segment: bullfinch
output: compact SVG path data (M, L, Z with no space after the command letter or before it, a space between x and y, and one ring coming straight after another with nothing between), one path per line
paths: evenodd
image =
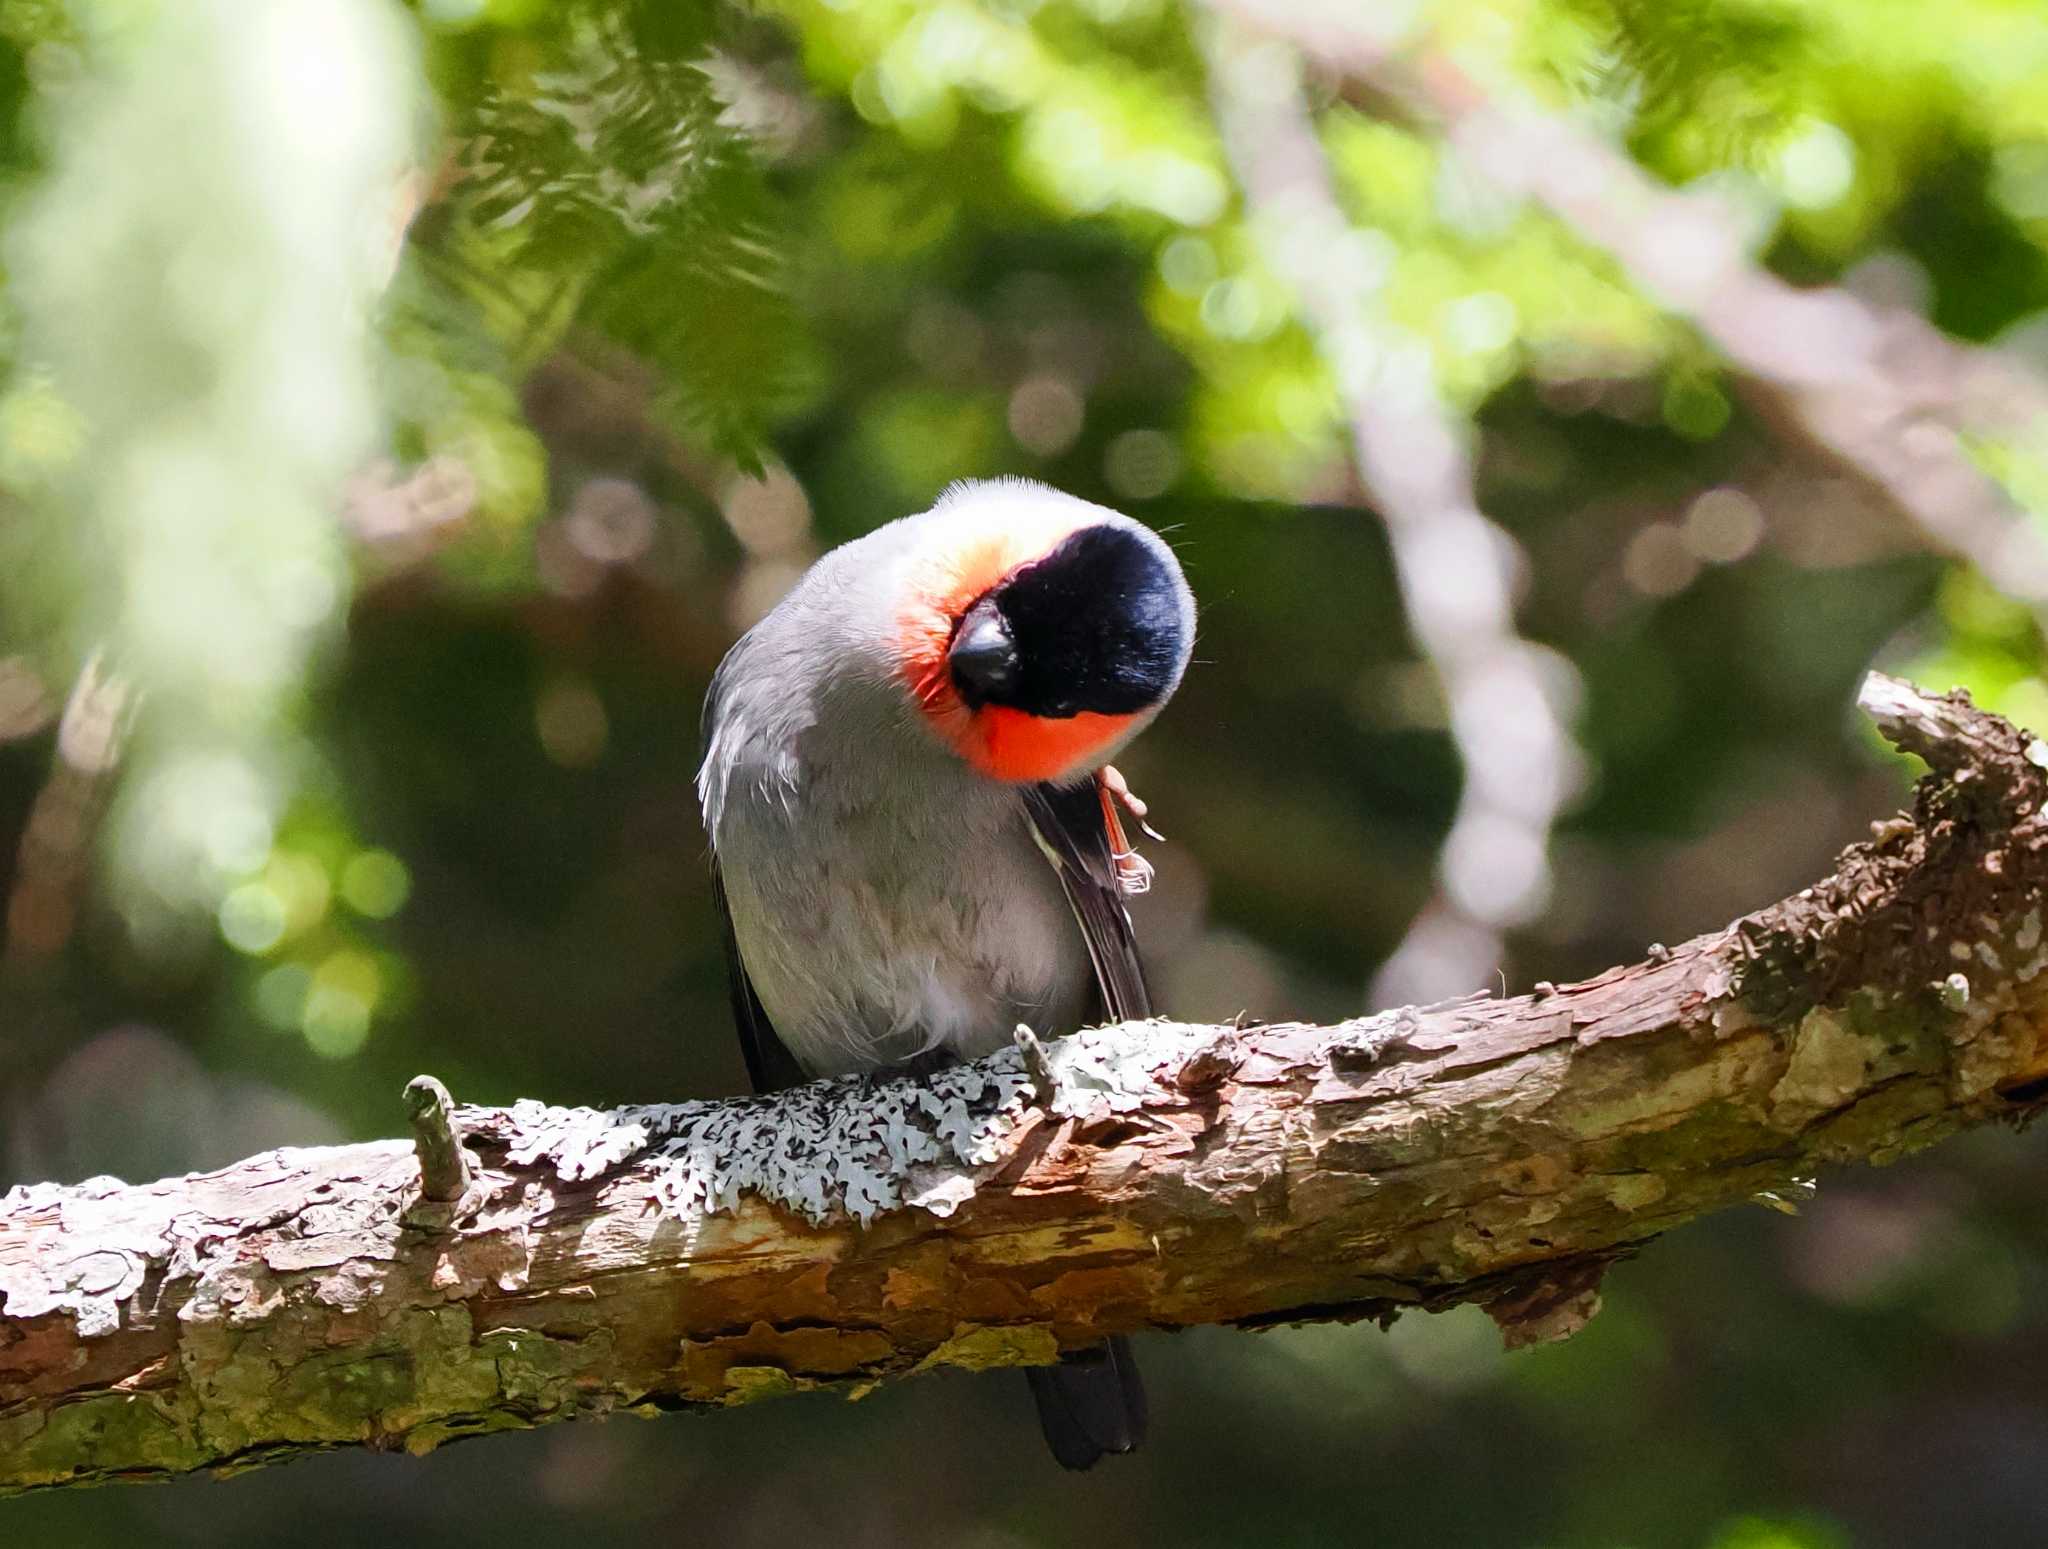
M844 1073L923 1070L988 1054L1011 1041L1020 1022L1047 1036L1152 1014L1124 898L1150 871L1128 845L1118 807L1144 815L1108 761L1154 718L1179 684L1194 645L1195 603L1173 551L1151 530L1122 514L1025 480L957 483L928 509L830 551L725 655L706 696L699 788L724 932L737 1032L756 1091ZM1146 1399L1126 1340L1120 1337L1027 1372L1047 1441L1059 1463L1077 1470L1137 1446L1146 1430Z

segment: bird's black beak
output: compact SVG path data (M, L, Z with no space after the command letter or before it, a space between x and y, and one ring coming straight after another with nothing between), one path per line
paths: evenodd
M983 598L965 615L948 651L948 664L955 687L969 707L977 709L989 700L997 700L1017 686L1021 664L1009 627L991 598Z

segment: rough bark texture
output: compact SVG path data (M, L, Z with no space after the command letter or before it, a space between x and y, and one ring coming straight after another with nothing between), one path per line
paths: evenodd
M1471 1300L1489 1307L1512 1344L1563 1336L1591 1315L1602 1270L1662 1231L1713 1208L1802 1189L1822 1162L1885 1162L1967 1125L2029 1114L2048 1094L2046 747L1967 704L1873 677L1863 702L1890 737L1932 764L1911 817L1884 822L1816 887L1639 964L1511 1000L1475 999L1330 1027L1137 1025L1062 1040L1035 1074L1016 1051L923 1081L825 1083L773 1098L619 1110L459 1109L474 1166L436 1169L462 1196L426 1201L412 1143L274 1152L213 1173L133 1188L111 1180L14 1190L0 1208L0 1490L252 1466L318 1447L355 1444L423 1451L453 1437L608 1411L728 1405L830 1383L850 1389L932 1367L1036 1363L1112 1330L1368 1317ZM433 1153L434 1102L420 1098L422 1133Z

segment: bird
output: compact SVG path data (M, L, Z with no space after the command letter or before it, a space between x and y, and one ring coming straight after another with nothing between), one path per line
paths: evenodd
M740 1049L756 1092L852 1073L932 1071L1009 1045L1021 1024L1048 1035L1151 1016L1152 1005L1125 901L1151 874L1127 840L1119 808L1141 823L1145 812L1109 761L1158 715L1186 673L1195 638L1196 602L1172 548L1150 528L1124 514L1025 479L957 482L926 511L897 519L827 552L725 655L706 692L698 782ZM1139 1446L1147 1426L1147 1400L1127 1338L1116 1336L1025 1372L1053 1458L1076 1471Z

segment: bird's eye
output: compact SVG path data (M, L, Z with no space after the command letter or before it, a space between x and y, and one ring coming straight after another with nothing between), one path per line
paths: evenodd
M1001 700L1018 686L1022 664L1010 628L993 596L983 598L962 618L948 651L948 668L957 691L970 708Z

